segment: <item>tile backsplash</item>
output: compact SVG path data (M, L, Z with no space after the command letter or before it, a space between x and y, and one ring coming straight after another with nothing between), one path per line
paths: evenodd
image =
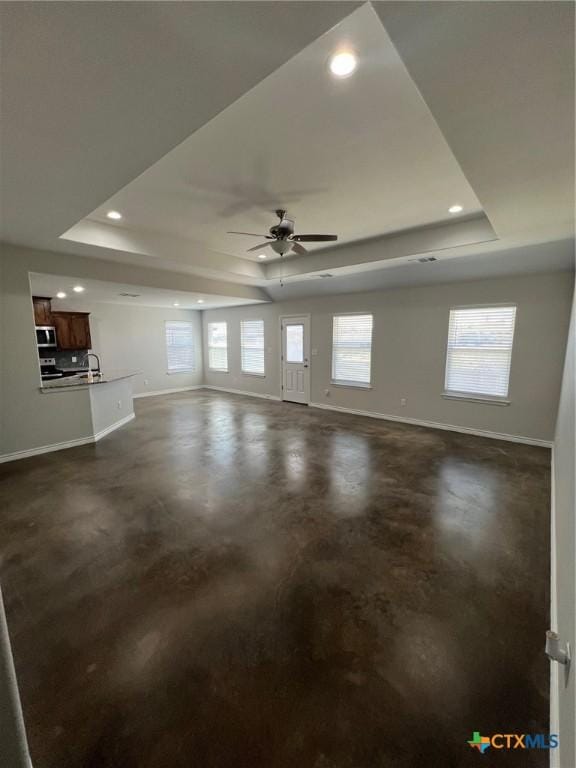
M63 351L59 350L49 355L54 357L56 362L56 367L68 368L72 368L79 367L77 368L87 367L87 362L86 360L87 350L80 350L76 351L68 350ZM72 361L72 357L76 357L76 362Z

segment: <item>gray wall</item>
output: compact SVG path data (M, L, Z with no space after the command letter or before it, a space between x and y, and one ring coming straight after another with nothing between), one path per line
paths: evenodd
M556 596L552 595L553 613L557 614L557 630L563 642L570 641L573 657L576 650L576 576L574 554L576 550L576 495L575 490L576 458L575 445L576 425L575 392L576 300L573 305L556 431L554 451L554 492L553 507L555 534L555 571L552 587L556 576ZM560 726L560 758L558 766L576 766L576 683L576 666L574 657L567 686L563 668L557 668L558 680L553 680L553 684L558 685L559 722Z
M132 379L123 379L90 388L90 395L93 430L96 435L115 424L122 419L126 419L134 413L132 393ZM56 397L66 397L66 392L57 392L46 396Z
M406 418L546 440L553 440L570 306L571 272L547 274L322 297L204 312L204 323L212 319L229 319L230 374L205 373L206 384L276 396L280 395L279 315L311 312L312 347L319 352L311 361L311 401ZM28 273L35 272L148 285L167 287L170 277L179 288L194 290L191 278L71 255L50 253L2 245L0 264L0 455L83 438L92 433L90 406L85 392L68 392L66 398L42 396L38 389L38 370ZM449 308L455 304L514 302L518 305L517 327L511 374L511 405L507 407L444 400L441 396ZM331 314L342 311L369 311L375 314L373 361L374 389L367 391L330 386ZM243 317L263 317L266 325L266 378L246 377L239 372L239 320ZM123 343L112 338L112 324L98 308L94 318L96 345L102 345L106 364L125 369L126 352ZM165 377L163 364L158 375L162 382L169 378L170 388L180 386L181 376ZM154 382L151 373L148 389L165 389ZM399 405L402 397L407 398L407 407ZM186 381L200 382L200 375Z
M197 311L120 305L86 301L82 299L59 300L55 299L52 303L55 309L66 311L90 311L90 325L93 351L100 356L103 370L133 370L141 372L132 379L134 394L159 391L202 384L202 332L201 313ZM194 326L196 354L196 372L167 374L165 323L168 319L192 322Z
M280 396L279 317L285 314L311 313L311 346L318 354L311 358L311 401L346 408L549 441L553 439L570 308L572 272L560 272L549 274L511 277L488 280L296 300L266 305L203 312L205 344L207 323L213 320L228 320L230 373L205 372L205 382L209 385L274 396ZM449 309L456 305L513 302L518 305L510 385L511 404L507 407L442 399ZM373 388L368 390L330 386L331 342L331 323L333 313L371 311L374 315L373 356ZM242 318L264 318L266 338L266 377L262 378L243 375L240 370L239 323ZM407 406L400 406L401 398L406 398Z
M0 763L3 768L31 768L24 724L14 667L2 595L0 590Z
M82 438L91 434L92 424L88 392L81 391L67 392L68 398L43 396L39 390L40 382L38 356L35 337L33 313L26 260L7 258L3 255L0 261L0 378L2 382L0 406L0 455L12 453Z
M29 272L56 274L70 277L115 281L121 283L196 291L201 284L208 288L216 287L224 295L231 287L211 281L198 280L188 275L177 275L162 271L65 254L59 254L2 244L0 252L0 456L84 438L93 434L90 401L87 392L77 391L56 397L41 394L39 390L39 371L29 279ZM171 387L179 387L179 376L164 377L161 373L162 382L168 377ZM117 347L111 347L111 355L121 355Z

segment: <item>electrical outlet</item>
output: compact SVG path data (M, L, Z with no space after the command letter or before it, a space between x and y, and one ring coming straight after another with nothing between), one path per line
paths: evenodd
M148 386L149 381L148 379L144 379L144 382L143 382L145 386Z
M318 349L316 348L312 348L311 353L312 356L317 356L318 354Z
M324 395L327 397L331 396L330 395L330 391L327 387L325 390L324 388Z
M117 402L117 408L120 409L122 408L122 402L123 401L119 400Z
M76 356L72 356L71 359L72 362L75 363L77 362L77 358Z
M401 398L400 403L401 407L406 407L407 403L407 399L405 398Z

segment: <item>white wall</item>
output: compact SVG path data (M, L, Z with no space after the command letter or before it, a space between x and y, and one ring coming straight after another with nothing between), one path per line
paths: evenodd
M552 624L556 624L562 643L570 642L573 658L570 678L566 681L564 668L553 665L552 689L551 693L553 710L557 705L559 720L560 748L558 766L576 766L576 662L573 657L576 650L576 573L575 566L576 536L576 494L575 490L576 460L575 440L576 432L576 370L575 366L576 344L576 297L573 301L572 312L555 438L553 470L553 530L555 534L553 542L552 605Z
M523 276L297 300L266 305L203 312L205 344L207 323L213 320L228 320L230 373L205 372L205 382L209 385L274 396L280 396L280 342L279 317L285 314L311 313L311 347L318 352L311 359L311 398L312 402L546 441L553 440L570 308L572 272L559 272L550 274ZM457 305L501 303L514 303L518 306L510 385L510 406L503 406L442 399L447 331L450 307ZM333 313L358 311L374 313L373 358L373 388L369 390L335 387L330 384L331 344L331 326ZM242 318L264 318L266 338L266 377L262 378L243 375L240 370L239 323ZM407 398L406 408L400 405L401 398Z
M198 385L202 383L202 331L201 312L194 310L182 310L174 308L159 308L121 305L92 302L81 299L52 300L53 309L65 311L84 311L90 313L92 348L101 358L102 370L132 370L140 372L132 379L134 394L139 394ZM187 321L193 323L196 354L196 371L168 375L165 336L165 324L167 320Z

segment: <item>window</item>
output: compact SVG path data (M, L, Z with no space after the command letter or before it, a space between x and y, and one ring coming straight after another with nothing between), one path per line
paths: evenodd
M223 321L221 322L208 323L208 366L210 370L228 372L227 322Z
M450 311L445 382L445 392L449 394L505 399L508 395L510 369L516 310L516 306L493 306L487 307L454 308Z
M369 386L371 381L371 355L373 316L369 314L334 315L333 322L332 377L332 381L337 384L346 384L354 386Z
M192 371L196 368L193 324L191 322L177 321L167 321L165 326L168 372L173 373Z
M241 369L243 373L263 376L265 372L264 337L264 320L243 320L241 323Z

